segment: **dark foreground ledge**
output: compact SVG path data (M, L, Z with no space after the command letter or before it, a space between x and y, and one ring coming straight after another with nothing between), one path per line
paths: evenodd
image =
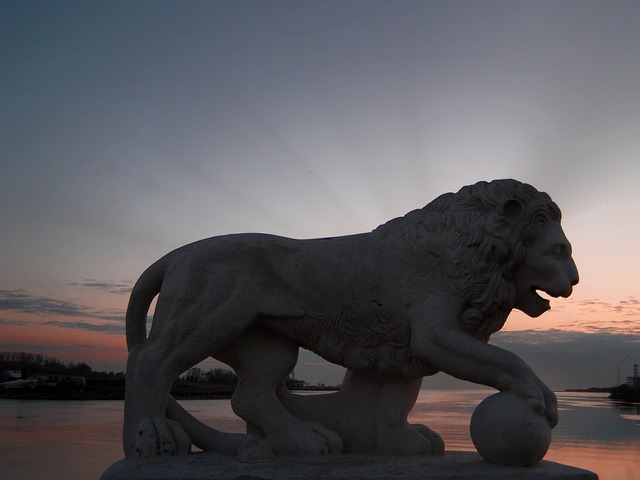
M413 456L357 454L318 456L295 456L280 458L271 463L245 464L237 462L233 457L213 452L202 452L182 457L162 457L146 460L122 460L116 463L103 474L100 480L213 480L237 480L284 479L288 480L333 479L376 479L441 480L447 479L470 480L598 480L597 475L589 471L544 460L536 467L504 467L486 463L476 452L448 452L441 456Z

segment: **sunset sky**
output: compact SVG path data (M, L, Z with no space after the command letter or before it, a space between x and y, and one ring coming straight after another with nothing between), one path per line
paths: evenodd
M534 320L516 312L492 341L522 355L553 388L614 384L620 363L623 378L640 359L640 33L640 3L636 1L232 1L40 2L5 0L0 17L0 246L0 351L29 351L90 364L95 370L125 369L124 312L131 286L146 267L171 249L201 238L235 232L268 232L302 239L368 231L390 219L427 204L438 195L480 180L514 177L550 194L563 211L563 226L572 243L581 279L572 298L552 300L552 311ZM329 383L340 381L340 370L304 354L296 371L298 378Z

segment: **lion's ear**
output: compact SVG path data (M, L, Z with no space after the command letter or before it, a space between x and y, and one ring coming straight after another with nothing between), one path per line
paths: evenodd
M522 202L519 199L512 198L505 201L502 205L500 209L500 213L504 216L508 218L513 220L518 218L522 213L524 209Z

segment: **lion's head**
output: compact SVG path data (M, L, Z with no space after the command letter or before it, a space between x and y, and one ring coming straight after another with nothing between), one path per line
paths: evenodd
M559 209L547 194L519 181L508 179L482 182L462 188L459 192L444 194L423 208L380 226L375 232L383 237L396 236L409 245L411 264L406 266L410 272L405 290L408 302L420 301L434 289L447 291L461 298L465 308L462 317L463 327L478 337L487 338L502 327L509 312L515 307L532 316L538 316L549 308L549 303L538 295L538 290L553 296L568 296L578 280L577 270L571 256L571 248L560 227L561 214Z

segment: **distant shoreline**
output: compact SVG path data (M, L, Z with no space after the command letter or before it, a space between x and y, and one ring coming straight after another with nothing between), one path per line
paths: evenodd
M41 386L0 391L0 399L35 400L59 400L82 401L105 400L124 400L125 383L124 379L88 379L86 387L82 389L64 389ZM193 382L179 382L172 388L171 395L178 400L197 400L230 399L236 387L229 385L222 385ZM564 389L563 392L584 393L610 393L612 399L624 399L625 395L614 395L617 391L616 387L591 387L586 389L574 388ZM301 389L295 389L296 392L333 392L340 390L338 386L311 386ZM638 400L634 396L633 400Z
M110 379L96 379L88 378L85 387L81 389L48 387L37 385L32 388L23 388L0 391L0 399L50 400L124 400L125 384L124 378ZM227 386L204 384L194 384L190 382L181 382L172 388L172 395L178 399L229 399L234 391L234 386Z
M591 388L583 389L566 389L563 391L567 392L588 393L611 393L611 391L616 387L589 387Z
M640 402L640 388L627 385L628 384L623 384L616 387L591 387L587 389L566 389L565 392L600 393L609 393L609 398L613 400L627 401L635 403Z
M109 400L124 400L125 384L124 379L93 379L89 378L85 387L81 389L55 388L36 385L34 388L25 388L5 390L0 390L0 399L49 400L70 400L74 401ZM222 385L182 381L175 384L171 392L172 396L179 400L193 400L230 399L235 389L234 385ZM298 391L321 391L325 392L336 391L340 388L333 386L321 387L311 386Z

